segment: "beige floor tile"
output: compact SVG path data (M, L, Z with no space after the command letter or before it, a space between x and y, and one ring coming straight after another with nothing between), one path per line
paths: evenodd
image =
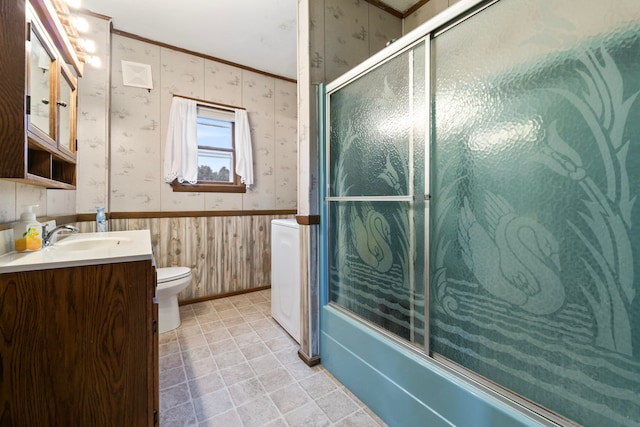
M262 339L255 331L251 330L247 333L233 336L239 348L240 347L245 347L251 345L262 344Z
M195 426L197 422L192 402L187 402L185 404L160 412L160 425L163 427L172 427Z
M159 354L161 357L167 355L175 353L177 353L180 351L180 347L176 337L175 341L171 341L164 344L160 344L159 347Z
M174 368L181 367L183 363L180 353L173 353L166 356L159 357L159 365L160 371L166 371Z
M282 414L285 414L294 410L304 405L310 401L310 399L305 391L298 385L294 383L292 384L270 393L271 398Z
M336 389L328 394L316 399L316 404L319 406L332 422L336 422L360 409L359 406L355 403L340 389Z
M247 362L243 362L235 365L230 368L220 370L220 373L227 386L230 386L239 382L247 380L255 376L254 372Z
M242 405L237 408L238 413L245 427L260 427L280 417L280 414L275 405L268 396L263 396Z
M160 419L162 427L187 426L214 427L373 427L387 427L379 418L336 379L320 365L309 367L297 356L299 346L270 315L270 289L180 307L182 322L178 329L161 334L159 338L160 361Z
M257 378L252 378L250 379L233 385L229 387L230 394L236 406L239 406L256 399L267 394L266 393L265 389Z
M335 424L338 427L370 427L379 426L379 424L367 414L364 410L360 410L348 416L339 422Z
M183 383L176 386L168 388L163 391L160 396L160 409L161 413L167 410L184 404L191 401L191 397L187 383Z
M324 413L313 401L295 410L285 416L286 421L290 427L322 427L331 426L331 422Z
M193 400L195 412L198 421L203 421L226 412L233 409L233 403L227 389L221 389L221 390L198 397Z
M259 376L258 378L265 388L266 391L270 393L283 387L290 385L294 383L294 379L288 372L284 367L280 367L269 371Z
M249 359L248 362L256 374L257 375L261 375L278 368L282 366L273 354L266 354L254 359Z
M258 343L240 347L240 350L243 354L246 359L250 360L258 358L270 353L269 348L261 342Z
M240 419L235 409L232 409L200 423L198 427L243 427L242 421Z
M318 398L332 391L337 388L336 384L328 377L324 371L322 371L300 381L299 383L312 398Z
M214 372L209 374L190 381L188 383L190 391L192 398L196 398L225 388L226 386L219 372Z
M205 345L200 347L196 347L188 351L182 352L182 357L185 362L186 363L190 361L195 361L206 358L211 357L211 352L208 346Z
M160 371L159 376L159 385L161 390L174 386L181 383L185 381L185 374L184 370L182 366L174 368Z
M191 379L200 377L218 371L218 366L211 356L204 358L196 360L185 360L185 369L187 376L187 378Z
M210 350L214 356L220 353L225 353L231 351L238 350L237 344L233 339L229 337L230 338L217 341L209 342L209 346Z
M221 353L222 352L214 352L214 359L221 370L237 365L246 361L242 352L238 349L232 346L233 350Z

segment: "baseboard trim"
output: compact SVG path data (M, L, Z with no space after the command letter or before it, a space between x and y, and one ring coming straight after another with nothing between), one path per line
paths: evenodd
M301 360L310 367L314 366L319 364L321 360L319 356L315 356L310 358L300 350L298 350L298 355Z
M184 300L178 302L179 306L187 305L202 302L218 299L224 298L232 296L270 289L272 287L269 285L248 289L241 290L220 294L209 296L190 299Z

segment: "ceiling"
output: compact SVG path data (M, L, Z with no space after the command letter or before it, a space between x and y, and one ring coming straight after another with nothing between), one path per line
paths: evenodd
M416 3L422 3L418 0L384 0L379 3L383 3L401 13L404 13L414 6Z
M225 60L292 79L296 78L297 0L181 0L177 1L157 0L82 0L82 7L96 13L111 17L115 29L134 34L152 40ZM384 4L402 13L419 1L416 0L384 0Z

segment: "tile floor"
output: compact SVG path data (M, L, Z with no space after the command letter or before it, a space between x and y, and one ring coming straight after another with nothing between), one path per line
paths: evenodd
M376 427L387 425L361 402L320 365L310 368L297 357L298 344L270 317L270 290L265 290L180 307L182 323L178 329L160 335L160 427L186 426L247 427L251 426L294 427L335 426L340 427Z

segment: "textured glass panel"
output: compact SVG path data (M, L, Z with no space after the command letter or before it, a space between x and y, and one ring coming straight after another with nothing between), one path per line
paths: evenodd
M72 88L63 73L60 78L60 96L58 100L58 118L59 130L58 141L59 145L69 151L73 151L73 145L76 141L72 141L71 127L72 123L71 113L72 105L71 97L73 93Z
M436 37L432 43L435 87L432 173L430 349L547 408L586 426L636 426L640 424L640 307L637 296L640 273L640 239L637 198L640 188L640 45L640 2L633 0L610 2L595 0L577 2L503 0Z
M396 57L332 94L330 98L330 166L329 179L331 196L350 197L359 196L365 198L357 201L329 201L329 292L331 301L390 332L420 346L425 344L424 318L425 280L425 204L423 200L390 202L366 200L369 196L404 196L424 193L426 107L425 44L419 46Z
M411 202L332 202L330 206L329 266L330 300L371 322L405 339L423 345L424 338L424 270L411 253L416 244L421 244L419 237L424 235L424 229L418 228L412 235L415 225L423 223L424 204L416 205Z
M415 117L424 117L424 44L415 49L402 54L330 95L330 136L329 169L330 196L366 196L409 195L413 178L412 160L414 147L411 142L414 137ZM421 95L413 95L412 85L422 86ZM416 66L417 75L409 72L414 66L414 61L423 61ZM419 130L416 137L424 139ZM413 101L421 96L418 103Z
M50 127L50 123L51 95L50 97L52 59L48 52L40 40L38 34L34 32L32 27L29 58L29 87L31 99L30 112L30 123L35 126L49 136L53 138Z

